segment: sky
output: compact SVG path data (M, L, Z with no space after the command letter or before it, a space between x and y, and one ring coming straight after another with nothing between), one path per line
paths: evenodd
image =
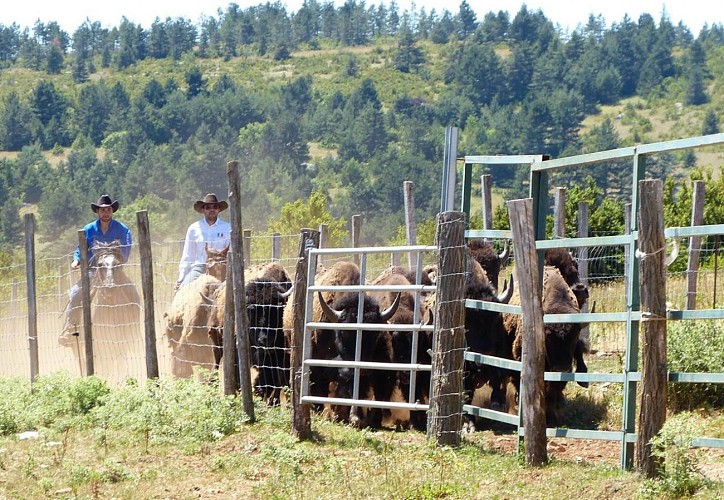
M57 21L63 30L71 34L87 19L100 22L103 27L119 26L122 16L148 30L157 17L163 21L168 17L174 18L182 17L197 25L203 16L217 16L218 9L225 10L229 3L235 3L242 8L264 4L268 0L238 0L234 2L223 0L123 0L119 1L75 0L64 1L54 0L5 0L0 11L0 25L8 26L15 22L22 28L33 26L38 19L44 23ZM466 0L481 22L487 12L507 11L512 19L524 3L531 12L540 9L549 20L569 31L586 23L590 14L602 16L608 29L614 23L620 23L626 13L632 21L637 21L640 14L649 13L657 24L665 10L670 21L676 26L681 20L696 37L704 24L724 23L724 3L720 0L609 0L602 1L580 0ZM413 4L418 12L423 6L428 14L434 8L439 13L446 9L456 15L462 0L396 0L400 12L412 9ZM304 0L281 0L289 12L297 11ZM366 0L366 6L383 4L389 6L393 0ZM345 0L333 0L336 6L343 5Z

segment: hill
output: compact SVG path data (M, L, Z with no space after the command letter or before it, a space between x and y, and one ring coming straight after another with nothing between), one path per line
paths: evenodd
M607 31L592 24L571 34L560 34L545 16L522 9L512 19L506 15L472 19L463 10L449 20L428 17L395 19L389 14L357 13L366 23L346 25L350 14L340 7L332 20L317 12L310 16L320 24L308 31L300 19L267 4L199 26L168 19L146 30L129 22L107 31L89 22L70 36L51 24L41 26L31 35L0 26L10 43L0 47L0 127L1 205L0 244L11 247L20 244L20 209L37 211L40 235L51 251L63 251L74 229L88 220L87 202L108 191L128 210L144 208L158 212L155 226L161 235L179 235L194 216L189 204L205 192L226 192L225 163L232 158L242 160L246 222L254 231L264 231L287 203L306 198L316 189L325 194L331 215L349 220L354 213L365 218L367 244L392 240L403 221L402 181L415 182L418 221L433 217L438 208L445 127L452 124L461 130L458 154L546 154L557 157L718 132L723 101L724 31L716 24L693 38L686 28L644 16L636 23L616 25ZM710 148L692 154L663 159L653 168L683 182L697 169L712 170L715 179L720 177L722 152ZM495 171L496 201L525 194L527 177L523 172ZM620 186L611 185L611 176L624 179L629 168L613 165L605 175L590 171L605 195L624 196Z

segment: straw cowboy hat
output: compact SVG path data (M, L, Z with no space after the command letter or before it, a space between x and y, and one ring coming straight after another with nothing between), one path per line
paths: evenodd
M196 212L204 214L203 209L204 205L209 204L215 204L219 205L219 212L225 211L228 207L228 203L225 201L219 201L215 193L208 193L202 200L198 200L194 203L193 207Z
M99 208L106 207L112 207L112 212L116 212L119 208L119 200L111 201L111 196L105 194L100 196L100 197L96 203L91 203L91 207L94 213L97 213Z

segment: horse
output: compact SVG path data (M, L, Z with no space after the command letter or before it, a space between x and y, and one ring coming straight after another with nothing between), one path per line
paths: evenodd
M91 249L93 257L90 264L90 277L91 321L93 327L94 363L95 374L107 379L120 377L119 383L130 373L129 358L144 359L143 350L143 339L140 333L141 303L140 296L135 286L124 270L123 257L121 251L121 243L118 239L111 242L95 242ZM79 339L74 354L82 358L82 337L76 337ZM82 317L75 322L80 326Z

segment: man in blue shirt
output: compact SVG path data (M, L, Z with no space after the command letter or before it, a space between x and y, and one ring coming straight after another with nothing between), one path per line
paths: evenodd
M100 196L96 203L91 203L91 208L97 215L97 219L83 227L88 247L89 271L91 279L93 275L94 256L92 249L96 242L110 243L116 240L120 241L123 264L127 261L130 255L132 244L132 238L130 230L125 224L113 219L113 214L119 209L119 202L111 200L109 195L105 194ZM66 320L60 339L61 344L68 344L71 336L78 336L78 326L81 322L82 309L81 300L81 285L80 280L68 291L70 299L66 309ZM80 246L78 246L73 254L72 269L78 269L80 265Z

